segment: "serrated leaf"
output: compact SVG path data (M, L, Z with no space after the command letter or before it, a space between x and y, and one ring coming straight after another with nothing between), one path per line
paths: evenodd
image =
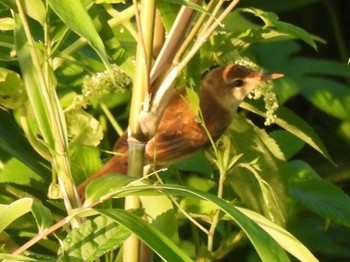
M92 174L98 170L101 166L102 164L98 153L96 148L92 148L87 146L75 146L70 156L71 168L75 181L78 184L82 183L85 180Z
M282 130L276 130L269 133L269 134L277 143L281 149L281 150L286 158L286 159L290 159L302 149L305 144L305 143L298 138L292 134L286 131Z
M8 205L4 205L0 204L0 232L1 232L10 224L15 220L27 213L31 211L33 200L34 199L28 198L22 198Z
M84 145L97 146L103 138L103 133L102 128L100 124L93 116L82 110L73 110L75 111L70 111L65 115L68 129L68 136L70 139L70 144L72 148L75 145Z
M245 12L251 13L258 17L265 23L266 27L270 27L278 29L280 31L300 39L311 46L312 47L317 50L317 46L312 36L303 29L294 25L285 22L279 21L279 20L278 16L274 13L270 12L266 12L256 8L243 8L242 11Z
M284 224L285 221L287 201L287 191L285 185L285 178L282 172L285 162L284 155L274 140L267 134L265 130L260 129L239 115L236 115L234 120L226 133L234 147L232 147L232 156L243 154L239 160L239 164L231 170L227 179L230 185L239 196L251 209L264 215L276 223Z
M276 124L280 126L286 130L299 138L308 144L320 153L327 159L334 164L334 163L325 146L319 137L315 132L312 127L308 125L305 121L293 112L286 107L280 106L277 112L277 117ZM249 101L241 103L241 107L242 107L259 115L265 116L262 110L262 106L252 101Z
M346 226L350 226L350 200L349 196L345 194L342 190L334 185L322 180L307 179L305 180L301 180L295 181L289 185L289 191L292 198L307 208L320 215L324 217Z
M111 219L105 216L99 216L91 220L89 220L84 223L77 229L71 231L63 241L63 250L59 251L62 254L58 261L74 261L78 262L93 261L107 252L114 250L120 246L130 235L130 231L117 224Z
M12 109L16 109L23 105L27 98L20 76L15 72L8 70L4 68L0 68L0 105L6 108Z

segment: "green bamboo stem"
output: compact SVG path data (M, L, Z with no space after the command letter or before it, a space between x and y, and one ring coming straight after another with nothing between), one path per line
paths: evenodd
M141 128L139 120L139 116L142 111L146 101L148 101L149 79L151 65L153 41L154 25L156 6L156 0L142 0L140 8L141 12L140 17L137 8L138 6L135 0L134 2L136 20L138 27L138 38L136 54L136 58L135 73L133 85L129 124L129 137L128 142L129 146L128 157L128 176L141 177L143 174L144 152L146 140ZM140 248L140 241L133 235L123 244L123 262L132 262L145 261L139 256ZM135 196L127 196L125 199L125 209L132 209L139 208L141 204L139 198Z

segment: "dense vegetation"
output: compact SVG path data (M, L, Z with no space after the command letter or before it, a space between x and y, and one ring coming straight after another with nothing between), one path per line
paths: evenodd
M122 245L132 232L154 251L156 262L160 258L169 261L294 261L349 261L349 256L350 200L348 196L350 124L349 87L349 18L350 4L341 1L313 0L288 0L204 1L197 4L179 0L139 1L139 14L131 1L51 0L0 0L0 219L1 259L20 261L92 261L99 258L103 261L122 261ZM129 124L133 134L140 135L140 106L151 85L155 93L158 87L172 88L171 84L186 85L194 110L198 104L198 89L201 76L214 66L228 63L240 63L259 70L283 73L285 77L274 84L265 86L261 99L246 99L229 129L212 148L183 161L153 173L145 179L112 174L94 182L87 188L85 200L82 204L74 188L101 167L112 155L111 150L115 141ZM139 247L131 242L131 251L124 248L124 261L146 261L145 257L133 258ZM165 43L162 32L153 31L155 24L165 29ZM136 173L141 174L136 160L131 163ZM161 106L166 100L166 94L157 101ZM181 8L181 3L189 8L185 13ZM267 125L267 114L274 123ZM279 104L277 109L275 102L275 93ZM149 108L158 105L153 100Z

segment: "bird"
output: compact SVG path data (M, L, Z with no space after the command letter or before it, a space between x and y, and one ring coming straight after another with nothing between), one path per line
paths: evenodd
M155 136L148 141L145 147L145 160L149 163L155 163L160 166L167 166L185 158L190 155L200 150L210 147L211 141L207 132L208 131L213 141L216 141L230 125L235 115L240 104L247 95L256 87L262 83L270 80L274 80L284 76L283 74L275 73L261 73L239 64L230 64L217 67L208 72L201 81L199 98L200 100L199 105L202 118L199 118L197 114L192 110L189 97L187 95L185 87L178 88L171 98L162 116L157 130ZM99 170L78 186L78 191L79 195L84 196L84 192L87 185L92 181L107 174L114 173L119 173L126 174L128 166L128 133L124 132L119 138L115 144L112 151L118 153L105 163Z

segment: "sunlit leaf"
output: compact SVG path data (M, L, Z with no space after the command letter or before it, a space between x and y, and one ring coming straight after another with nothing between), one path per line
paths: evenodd
M68 128L68 134L70 141L71 146L76 144L81 145L88 145L97 146L103 138L103 133L101 125L99 123L93 116L82 110L74 110L69 112L65 115Z
M287 231L273 223L261 215L250 210L242 208L238 208L241 212L254 221L265 230L272 237L288 252L301 261L306 262L316 262L318 261L308 249L297 239Z
M108 56L106 52L104 44L95 27L92 20L83 5L81 1L59 0L48 0L49 5L65 24L74 32L80 36L86 39L91 46L97 53L107 68L111 71Z
M111 209L107 210L95 209L103 215L109 218L122 225L129 230L136 234L140 240L141 240L146 244L163 259L166 261L192 261L185 253L168 238L163 234L150 225L141 218L134 214L123 210Z
M22 198L8 205L4 205L0 204L0 232L1 232L10 224L15 220L19 218L25 214L31 211L33 200L34 199L28 198Z
M128 238L130 234L129 230L117 224L111 219L105 216L99 216L91 220L88 220L79 227L79 229L74 230L66 236L63 242L63 248L60 252L61 255L59 261L79 261L83 262L88 261L93 261L107 252L117 249Z
M27 97L20 76L15 72L2 68L0 68L0 105L6 108L12 109L16 109L24 104L24 103L27 99Z
M240 226L254 246L263 262L276 261L290 261L282 248L263 230L255 223L249 219L234 206L230 203L210 193L192 189L176 185L162 185L155 188L152 186L143 186L127 187L122 190L113 191L119 196L132 194L133 195L138 193L141 195L152 193L154 195L160 192L171 195L178 195L206 200L214 204L229 216L236 223ZM132 220L125 215L122 219L119 214L113 214L113 218L120 223L127 227L156 252L165 251L166 253L165 247L159 246L163 243L157 243L160 241L165 241L162 236L158 236L163 240L157 240L155 234L152 238L151 232L153 234L154 230L148 228L150 227L139 222ZM97 210L110 217L110 212L114 212L114 210ZM150 234L144 234L148 229ZM270 252L272 248L275 252ZM172 262L176 260L168 260Z
M276 124L280 126L291 133L296 136L319 152L330 161L333 163L333 161L326 148L321 140L310 125L309 125L301 118L293 112L287 108L280 106L277 112L277 117ZM242 103L241 106L246 109L262 116L266 116L261 109L261 105L249 101L249 103L247 102Z

